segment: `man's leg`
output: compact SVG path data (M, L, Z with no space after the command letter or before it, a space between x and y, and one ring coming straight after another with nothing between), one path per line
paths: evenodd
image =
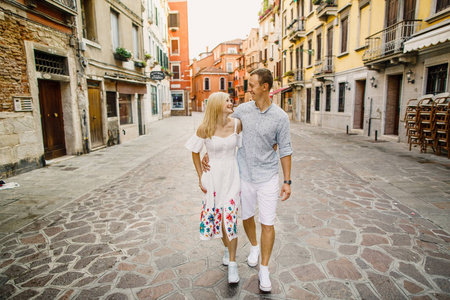
M261 265L266 266L268 266L269 261L272 251L274 243L275 237L275 230L273 225L267 225L261 224Z
M254 216L253 216L248 219L244 220L243 219L243 223L244 229L249 240L252 246L257 246L256 227Z

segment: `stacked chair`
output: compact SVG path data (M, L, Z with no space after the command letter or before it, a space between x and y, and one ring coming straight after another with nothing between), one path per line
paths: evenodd
M433 151L440 156L442 148L446 150L450 159L449 145L450 147L450 137L449 133L450 123L450 98L447 94L435 95L426 95L419 99L412 99L408 101L405 114L405 121L406 133L409 145L409 150L411 150L412 145L419 145L421 152L426 152L428 147L432 147Z

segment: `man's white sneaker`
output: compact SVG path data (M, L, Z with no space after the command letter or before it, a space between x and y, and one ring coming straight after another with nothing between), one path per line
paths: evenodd
M251 246L251 250L249 255L247 259L247 262L250 267L255 267L258 263L259 256L260 252L260 250L259 246Z
M272 288L270 279L269 272L268 271L260 270L259 273L259 286L260 290L266 292L270 292Z
M230 261L228 267L228 281L230 284L233 283L238 283L240 279L238 272L237 263L232 261Z
M223 257L222 261L223 265L228 266L229 264L229 252L228 248L225 248Z

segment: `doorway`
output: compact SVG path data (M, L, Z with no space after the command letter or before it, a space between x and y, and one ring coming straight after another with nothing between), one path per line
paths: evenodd
M310 123L311 121L311 88L307 88L306 93L306 123Z
M401 91L402 75L395 75L387 77L387 91L386 104L385 123L385 127L384 134L389 135L398 135L399 129L400 104L401 98L400 100Z
M365 94L366 80L358 80L356 81L355 82L355 103L354 112L353 129L363 129L364 125L364 118L365 104L364 100L365 98Z
M66 155L64 124L62 108L61 91L60 81L38 80L40 109L44 149L44 158L47 160L52 159Z
M103 145L103 129L102 114L101 103L100 90L99 83L97 82L88 81L88 94L89 104L90 128L91 146L93 149L99 147Z

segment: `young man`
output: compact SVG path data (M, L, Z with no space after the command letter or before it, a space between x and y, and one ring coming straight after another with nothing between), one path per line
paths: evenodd
M261 290L267 292L271 292L271 283L269 275L268 265L274 243L275 235L274 223L276 215L276 208L278 203L279 179L278 155L274 149L274 144L278 147L283 173L284 182L280 191L281 201L288 199L291 193L290 180L292 151L288 115L279 107L271 102L269 93L273 83L272 73L267 69L262 68L254 70L250 75L249 84L249 92L254 100L240 105L236 109L232 116L241 120L243 129L243 143L237 155L241 180L241 214L245 231L252 246L247 261L249 266L254 267L258 264L260 254L261 260L259 275L259 286ZM261 249L258 244L256 234L256 226L254 218L257 203L259 208L259 221L261 225ZM204 169L208 171L207 160L206 156L203 161Z

